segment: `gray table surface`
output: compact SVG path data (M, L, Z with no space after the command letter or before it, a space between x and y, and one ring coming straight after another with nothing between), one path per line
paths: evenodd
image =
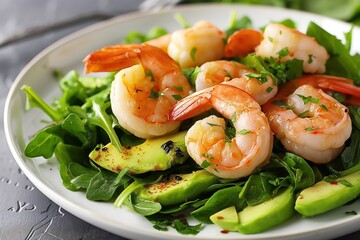
M27 178L18 166L11 154L5 139L3 120L5 99L14 80L22 68L40 51L57 40L77 30L115 15L123 14L130 11L136 11L142 0L46 0L2 0L0 4L0 114L0 130L0 240L16 240L21 239L32 240L39 239L43 240L68 239L98 239L119 240L124 239L89 224L71 214L54 203L39 191ZM360 231L340 238L338 240L354 240L360 238ZM21 40L17 40L12 36L21 36L25 30L31 30L32 36ZM53 26L49 31L37 33L40 27Z

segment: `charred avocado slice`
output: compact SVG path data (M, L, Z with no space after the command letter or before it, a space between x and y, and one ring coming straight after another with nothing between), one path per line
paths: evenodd
M185 144L185 138L186 130L175 134L165 136L160 138L152 139L148 139L143 143L139 145L131 147L123 147L121 152L117 150L115 146L109 143L105 146L101 144L96 147L89 155L90 159L100 166L104 168L117 173L124 169L129 169L129 173L134 174L139 174L151 171L165 170L177 164L182 164L187 159L188 155Z

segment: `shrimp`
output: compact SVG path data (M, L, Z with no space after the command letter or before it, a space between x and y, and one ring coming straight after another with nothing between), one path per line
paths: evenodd
M214 115L198 121L189 129L185 137L185 143L189 154L195 162L205 168L206 170L219 177L236 179L250 175L257 167L267 163L271 155L273 143L273 138L267 118L261 110L260 105L247 93L233 86L223 84L219 84L195 93L179 101L174 107L170 115L170 119L175 120L183 120L194 116L213 108L223 115L226 118L231 120L236 131L233 138L226 135L225 128L225 120Z
M308 160L318 164L323 164L331 161L337 157L343 149L345 142L350 136L352 128L351 120L348 113L348 109L343 105L320 89L315 88L310 85L302 85L289 95L284 95L287 90L281 90L274 100L263 105L263 110L269 120L271 128L286 149L303 157Z
M103 48L90 54L84 59L85 65L85 72L115 71L120 70L116 75L111 87L110 99L112 110L120 125L124 128L138 137L143 138L151 138L161 136L176 131L181 122L173 121L169 121L169 113L174 104L180 99L188 95L191 89L190 85L177 63L172 60L169 56L160 49L146 44L135 44L133 45L118 45Z
M261 32L251 29L242 29L237 31L230 35L225 46L224 53L224 57L228 58L233 57L243 57L250 53L255 51L255 49L261 42L263 38L263 36Z
M222 59L225 45L224 40L226 38L226 34L210 22L204 21L200 21L190 28L186 29L178 30L172 33L170 42L167 49L167 54L177 62L178 62L181 67L186 68L197 66L209 61Z
M265 103L270 99L276 95L277 91L277 86L270 76L265 76L264 78L260 78L260 74L259 74L259 79L252 77L248 77L256 72L249 67L240 63L234 61L221 60L215 61L208 62L202 65L198 74L197 75L195 82L196 91L198 91L217 84L222 83L235 86L248 93L261 105Z
M318 44L315 39L304 34L297 30L289 28L281 24L275 23L269 23L264 30L264 37L259 46L256 47L255 51L256 55L263 57L273 57L278 59L279 61L284 62L294 58L299 59L303 61L303 71L307 73L324 73L326 68L325 65L329 57L329 55L324 47ZM285 56L278 56L282 49L287 49L290 53Z

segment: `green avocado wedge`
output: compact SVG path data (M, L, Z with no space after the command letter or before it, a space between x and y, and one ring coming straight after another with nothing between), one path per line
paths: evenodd
M264 202L260 204L252 206L248 206L238 213L239 220L239 224L236 228L238 231L244 234L252 234L259 233L278 225L283 223L292 217L295 213L294 207L295 197L292 188L288 188L271 199Z
M163 206L168 206L186 202L187 201L195 199L205 190L212 185L219 181L218 177L210 173L205 170L199 170L191 173L183 174L173 174L167 177L163 178L160 182L152 184L147 185L140 189L137 196L143 199L158 202Z
M210 216L210 220L216 225L226 230L232 231L236 231L236 228L239 224L239 219L237 211L234 205L224 209Z
M339 178L335 180L330 182L323 180L308 188L301 191L296 200L295 205L295 210L305 217L311 217L331 210L341 206L350 201L356 198L360 193L360 171Z
M110 143L104 146L99 144L89 155L89 158L101 167L117 173L124 169L129 169L129 174L139 174L151 171L165 170L175 165L184 163L183 162L187 159L188 155L185 144L185 137L186 131L182 131L171 135L169 135L154 139L148 139L143 143L139 145L127 148L128 147L123 147L121 152L117 150L115 146Z

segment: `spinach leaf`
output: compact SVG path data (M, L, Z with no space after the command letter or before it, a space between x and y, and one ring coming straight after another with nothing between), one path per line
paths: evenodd
M236 184L235 186L229 187L217 191L206 201L205 205L191 212L191 214L193 217L201 222L210 224L211 222L209 218L211 215L225 208L232 206L236 206L238 211L242 210L245 205L245 201L239 198L239 194L242 188Z
M352 133L350 139L350 143L343 151L340 157L344 169L347 169L352 167L358 164L360 164L360 130L357 128L353 128Z
M283 160L276 158L272 159L273 162L275 162L285 168L288 173L290 177L291 184L294 189L299 190L304 189L311 186L315 183L315 176L314 172L311 167L304 159L299 156L292 153L286 152L284 157Z
M250 176L239 194L239 198L245 201L246 201L247 205L256 205L261 203L269 199L273 196L274 192L274 186L271 184L267 175L255 174L250 175Z

